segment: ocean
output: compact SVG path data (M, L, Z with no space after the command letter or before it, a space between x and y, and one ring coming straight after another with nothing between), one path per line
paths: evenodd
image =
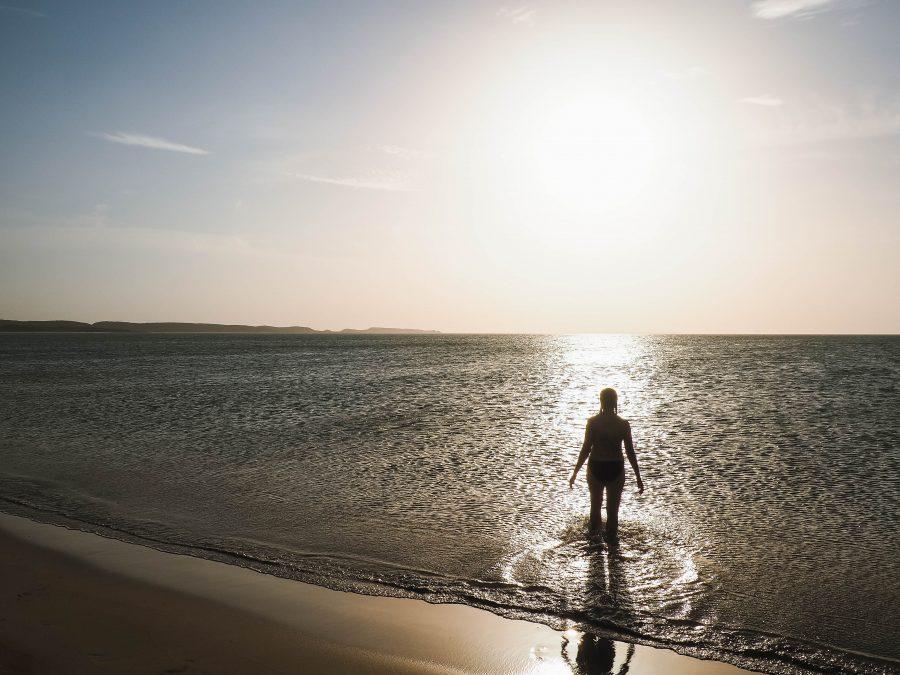
M473 605L496 613L681 651L765 672L900 673L900 336L407 335L242 335L0 334L0 509L174 551L212 558L336 589ZM598 391L607 385L618 389L620 414L631 422L646 492L637 496L630 468L622 503L619 548L596 544L585 535L589 496L582 472L574 491L566 483L580 448L586 419L598 409Z

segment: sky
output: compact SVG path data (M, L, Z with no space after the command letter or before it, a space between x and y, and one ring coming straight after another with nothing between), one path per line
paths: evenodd
M245 323L331 328L389 326L472 332L900 333L900 3L895 0L631 0L320 2L0 2L0 318Z

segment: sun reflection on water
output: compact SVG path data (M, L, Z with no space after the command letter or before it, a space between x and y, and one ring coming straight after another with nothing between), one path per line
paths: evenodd
M643 402L639 394L647 384L646 369L653 360L647 358L649 349L647 337L631 335L602 335L591 334L559 336L555 339L556 350L547 350L552 358L559 358L556 364L564 383L557 405L559 419L569 421L576 419L583 428L583 419L597 411L599 403L598 398L600 389L613 386L619 393L619 407L623 415L639 413L635 406Z
M650 415L653 398L646 393L649 383L650 372L654 366L652 338L636 335L581 334L553 337L553 348L547 350L550 369L559 381L552 423L553 431L569 439L575 455L583 437L586 420L599 410L599 391L605 387L614 387L619 394L619 408L621 416L631 420L643 420ZM578 489L569 492L561 497L567 513L584 513L589 507L589 495L581 484ZM628 517L628 498L627 493L623 500L622 516Z
M583 471L574 490L563 486L582 442L585 421L599 409L599 390L610 385L619 392L620 415L633 422L639 457L652 463L655 449L652 445L642 446L643 421L650 418L660 399L650 391L657 362L653 336L619 335L572 335L551 337L546 351L548 386L553 392L551 407L542 416L543 424L550 426L548 433L568 445L565 473L556 476L555 503L546 505L554 527L547 529L548 520L538 519L521 525L511 535L506 554L497 571L504 582L526 587L553 579L553 584L573 589L573 601L590 613L591 603L607 606L614 612L627 614L642 603L632 595L646 593L661 595L672 591L680 604L686 596L678 590L697 582L697 572L690 553L681 543L672 513L634 495L634 480L629 468L620 513L621 546L612 549L587 537L587 518L590 502ZM559 450L549 447L532 456L534 445L523 444L524 462L539 462L542 454ZM690 613L689 602L679 607L679 614Z

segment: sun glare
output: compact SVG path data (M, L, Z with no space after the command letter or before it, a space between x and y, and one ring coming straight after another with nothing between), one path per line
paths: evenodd
M524 146L537 191L555 207L578 213L598 215L618 212L634 201L652 180L659 147L653 125L628 99L614 97L587 96L560 102L558 106L544 111L542 118L534 121L533 133Z
M497 227L503 232L514 232L547 248L567 248L575 242L596 238L638 248L657 237L670 221L681 218L699 197L697 187L710 157L710 127L704 124L692 95L661 77L662 68L644 64L623 80L615 71L625 57L557 46L558 52L541 54L520 70L517 77L494 79L484 93L484 117L480 136L486 140L484 157L489 199L498 200Z

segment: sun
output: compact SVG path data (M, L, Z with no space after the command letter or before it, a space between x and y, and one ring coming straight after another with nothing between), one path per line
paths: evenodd
M532 120L530 134L523 144L533 189L551 208L578 214L617 214L629 209L653 183L654 175L662 146L656 126L640 107L624 97L592 95L582 95L545 108L539 118Z
M482 236L504 246L530 246L535 250L567 252L586 242L619 245L619 250L644 253L651 245L658 247L674 232L690 232L697 212L703 209L720 144L713 141L724 137L722 131L710 123L701 103L706 100L702 84L687 88L660 75L664 65L628 66L627 53L599 52L588 46L554 46L486 81L479 95L474 125L466 128L464 143L477 142L477 160L464 165L475 186L472 213L481 223L491 223Z
M581 87L566 89L550 87L528 105L510 109L496 135L500 141L496 155L495 186L506 197L504 205L513 216L518 231L551 246L568 246L571 242L599 235L640 243L655 235L660 225L661 191L666 186L667 154L671 149L660 113L641 101L627 95Z

